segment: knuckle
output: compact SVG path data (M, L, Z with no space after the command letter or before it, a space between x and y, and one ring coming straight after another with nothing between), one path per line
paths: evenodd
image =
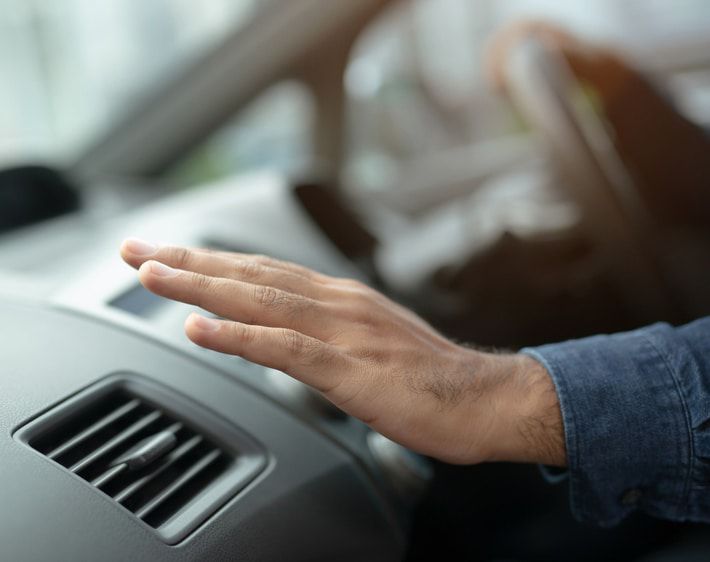
M322 347L317 340L307 337L297 331L284 328L281 332L281 336L284 348L288 355L292 357L297 358L299 363L303 365L311 365L320 360L322 361L324 356Z
M315 300L308 298L288 293L284 293L284 297L282 304L285 309L288 313L290 317L294 319L305 316L311 317L316 316L321 318L325 318L325 311L319 310L318 312L323 314L314 314L316 308L321 306Z
M232 326L233 337L241 343L247 345L253 343L255 336L255 332L248 326L243 324L233 323Z
M270 286L256 286L253 290L253 297L256 304L262 307L271 308L279 304L280 304L281 298L280 291Z
M357 305L366 305L374 300L375 291L363 283L357 280L351 280L349 279L345 281L344 288L347 295L350 301Z
M252 262L262 266L268 267L273 265L275 261L270 257L265 255L259 254L255 254L250 256Z
M375 303L370 289L366 287L360 287L348 290L348 298L343 300L348 311L354 316L358 318L370 318L374 312L373 307Z
M388 320L388 314L382 311L381 307L369 298L363 297L359 297L343 302L342 315L355 326L367 329L370 335L387 336L387 329L391 328L391 324Z
M370 305L375 299L372 290L366 287L361 287L352 291L353 300L357 304L362 306L366 306Z
M352 321L357 324L362 328L367 328L372 334L376 333L375 330L379 333L379 325L378 318L370 311L366 309L358 308L353 310L350 314Z
M246 280L256 280L262 278L264 271L264 266L258 262L251 260L240 260L235 263L236 272L238 276Z
M306 268L297 264L291 262L280 260L264 255L255 255L257 256L252 256L255 261L264 267L288 272L299 275L303 277L311 277L313 272Z
M281 336L284 348L290 355L297 356L303 355L305 347L305 342L303 336L294 330L285 329L281 331Z
M210 277L197 273L191 273L191 283L198 293L203 293L209 292L212 288L213 283Z
M184 268L190 264L193 258L192 252L188 249L183 247L174 247L169 250L169 252L176 267L185 269Z
M254 290L254 301L260 307L274 311L290 321L295 320L305 315L310 313L317 303L311 299L290 293L268 286L257 286Z

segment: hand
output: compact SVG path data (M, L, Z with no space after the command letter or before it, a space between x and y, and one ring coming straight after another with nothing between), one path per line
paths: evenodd
M506 64L511 53L520 43L533 37L563 56L578 79L594 87L603 102L611 101L623 87L633 72L618 54L611 49L585 41L556 25L548 22L535 20L521 20L503 28L495 34L489 44L486 55L486 66L489 80L495 89L502 93L506 93Z
M359 282L325 276L300 266L264 257L172 247L159 247L137 240L127 240L122 247L123 260L139 270L140 282L149 290L162 296L198 306L219 316L219 320L191 314L184 327L189 338L198 345L281 370L321 392L332 403L384 435L416 451L450 462L466 464L492 460L524 461L565 464L559 407L552 383L545 369L529 357L516 355L500 356L478 352L448 341L417 316Z

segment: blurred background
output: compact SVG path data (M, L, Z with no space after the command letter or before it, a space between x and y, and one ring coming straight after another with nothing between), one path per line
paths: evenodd
M482 53L491 33L506 22L529 15L554 20L584 36L603 40L627 50L642 64L663 71L680 71L700 54L709 58L710 4L703 0L428 0L394 2L363 30L350 56L345 79L348 117L347 180L361 190L408 189L395 178L418 160L492 141L519 131L521 124L487 86L482 65ZM64 162L75 156L133 106L229 35L246 26L259 10L278 9L279 0L204 0L198 3L187 0L105 0L99 3L88 0L0 0L0 69L6 85L0 92L0 164L6 165L29 160ZM242 112L170 170L170 183L179 188L256 167L296 168L310 157L314 107L308 89L298 82L289 80L270 86ZM684 107L700 119L710 121L710 70L678 75L676 84Z

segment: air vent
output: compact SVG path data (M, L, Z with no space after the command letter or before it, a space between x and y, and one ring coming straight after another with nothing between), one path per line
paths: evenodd
M154 529L170 545L184 538L256 476L266 463L263 451L252 439L220 418L167 388L133 375L125 375L107 380L66 401L15 433L17 439L82 479L123 507L135 517Z

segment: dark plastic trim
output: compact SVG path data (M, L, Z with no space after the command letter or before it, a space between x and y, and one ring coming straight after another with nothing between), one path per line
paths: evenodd
M123 389L173 417L190 425L192 429L205 436L230 456L233 460L229 467L203 491L191 500L174 516L156 528L145 523L106 494L76 474L71 475L89 486L106 499L117 505L139 524L153 531L167 544L174 545L182 541L252 481L266 468L268 456L263 446L252 437L202 405L166 386L133 373L117 373L109 376L63 401L20 428L13 434L13 438L61 469L70 473L65 467L50 459L29 444L32 440L54 426L65 421L77 412L114 390Z

